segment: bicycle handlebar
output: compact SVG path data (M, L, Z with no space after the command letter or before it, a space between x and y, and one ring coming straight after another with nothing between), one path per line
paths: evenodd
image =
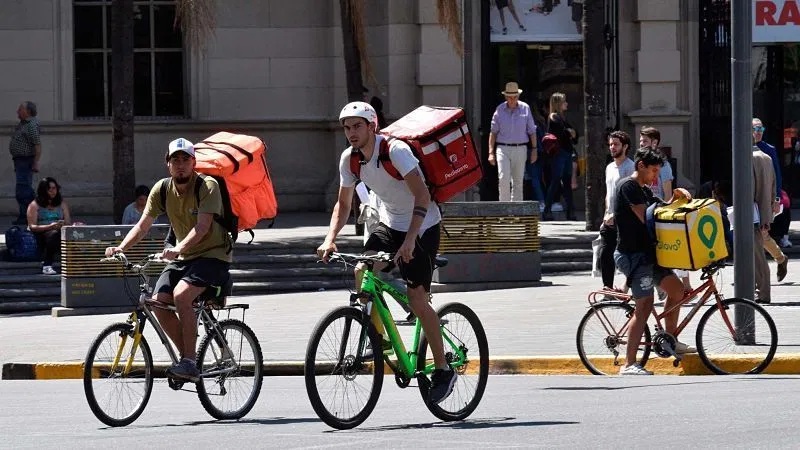
M369 255L332 252L328 260L333 262L338 261L348 262L348 260L358 262L388 262L392 261L394 255L386 252L379 252L376 254Z
M150 263L157 262L169 262L161 258L161 253L147 254L139 263L135 264L130 263L126 255L122 252L117 252L110 257L105 257L100 259L100 262L121 262L126 269L131 269L135 271L144 271Z

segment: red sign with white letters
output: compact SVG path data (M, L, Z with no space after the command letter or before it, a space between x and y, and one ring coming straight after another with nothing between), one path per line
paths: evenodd
M753 43L792 42L800 42L800 0L753 0L753 16L752 39Z

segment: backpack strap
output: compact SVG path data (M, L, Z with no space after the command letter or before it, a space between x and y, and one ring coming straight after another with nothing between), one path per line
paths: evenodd
M166 205L167 203L167 193L168 183L170 182L170 178L168 177L162 179L159 191L159 195L164 213L167 217L167 221L169 222L169 218ZM177 241L173 228L170 221L170 227L164 240L164 244L165 248L169 246L169 247L173 247L176 245Z
M383 165L384 168L389 175L398 180L403 180L403 176L399 172L392 164L389 153L390 152L389 141L396 138L384 137L379 144L379 153L376 163L377 167ZM360 174L361 166L365 164L363 153L360 150L352 149L350 157L350 169L357 180L361 181Z
M351 172L355 177L360 182L360 172L361 166L364 162L364 156L360 151L355 149L351 147L351 151L349 163Z
M214 213L214 221L218 223L229 236L226 253L231 253L236 236L230 232L226 227L223 216ZM195 181L194 190L198 207L199 209L200 198L199 198L202 185L205 181L207 175L198 173ZM228 195L227 191L224 191L220 184L220 195ZM251 231L251 234L254 239L254 235ZM219 180L217 184L221 183ZM223 206L223 213L225 212Z
M394 140L394 138L384 137L379 145L379 152L377 164L379 167L383 161L384 170L385 169L389 175L398 180L403 180L402 176L399 172L393 165L390 158L390 154L389 139Z

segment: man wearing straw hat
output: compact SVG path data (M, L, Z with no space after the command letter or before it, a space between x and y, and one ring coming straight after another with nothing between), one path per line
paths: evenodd
M498 167L499 201L523 201L523 179L527 158L532 163L537 160L536 127L531 109L528 104L519 100L519 95L523 92L516 82L507 82L502 93L506 100L497 107L492 117L488 145L489 153L488 162Z

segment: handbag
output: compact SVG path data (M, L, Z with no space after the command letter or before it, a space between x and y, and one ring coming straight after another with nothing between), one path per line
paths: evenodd
M554 134L547 132L542 139L543 150L548 156L552 156L558 153L560 146L558 139Z
M548 118L547 125L547 130L542 139L542 145L544 153L549 156L553 156L559 152L560 148L560 144L557 136L549 131L550 120Z

